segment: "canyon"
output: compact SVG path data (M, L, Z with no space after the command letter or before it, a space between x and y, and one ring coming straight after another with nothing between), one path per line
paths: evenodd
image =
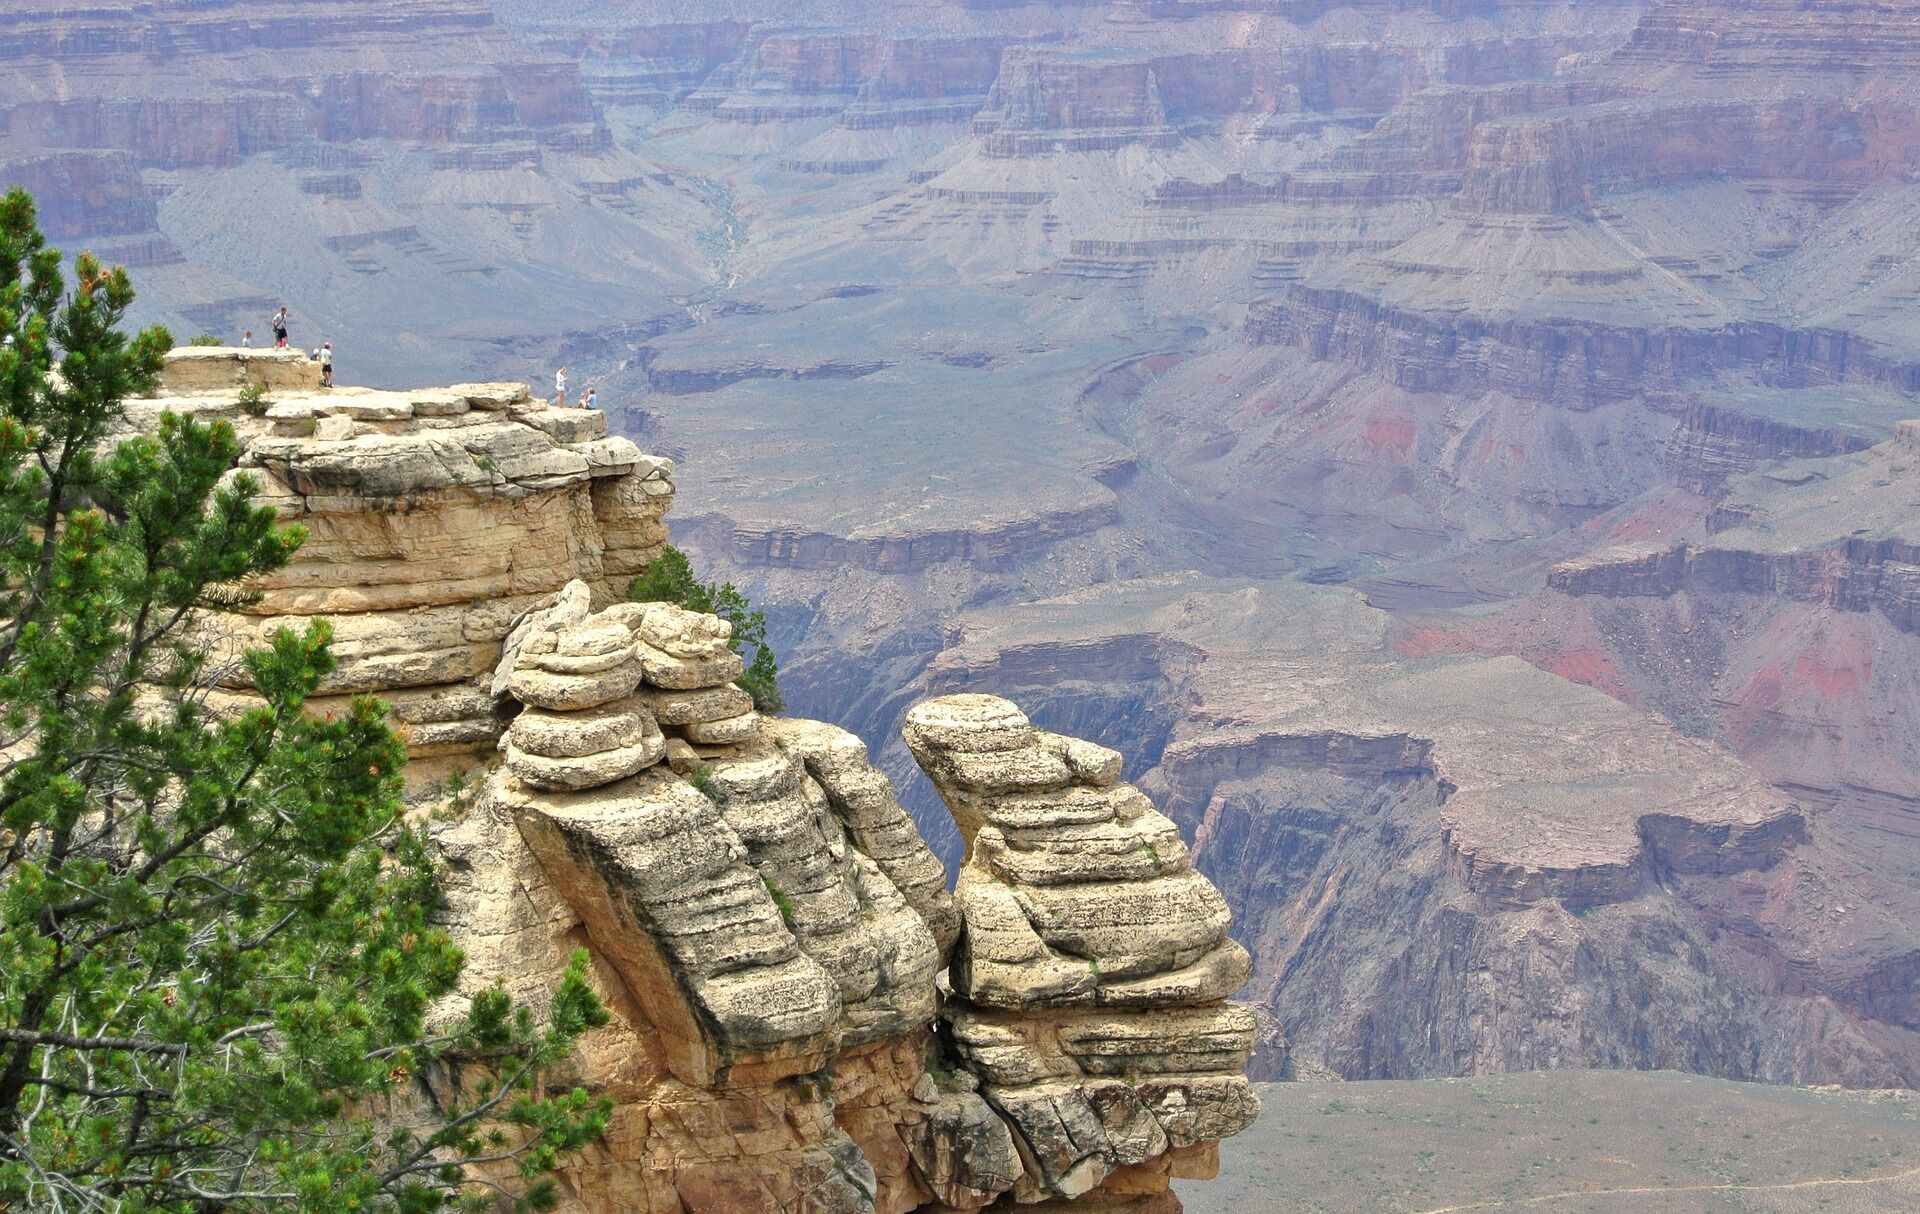
M517 0L374 3L55 6L27 1L0 10L0 176L39 191L54 235L133 265L144 317L231 340L288 302L301 346L334 341L344 383L383 386L280 402L258 457L316 533L316 558L269 592L276 616L336 614L347 675L394 698L424 782L479 764L502 736L490 679L514 618L577 577L604 606L668 537L765 608L794 712L838 723L962 888L996 886L974 821L910 745L915 703L959 694L1010 698L1040 731L1110 747L1225 901L1261 1015L1248 1068L1258 1078L1406 1079L1560 1067L1668 1068L1727 1078L1882 1087L1920 1084L1920 795L1913 517L1919 384L1920 5L1860 2L1124 0L1067 4ZM364 513L386 465L436 467L431 495L478 495L419 534ZM404 387L467 378L544 383L560 364L605 402L604 417L539 409L524 389ZM369 448L351 467L304 446L309 423ZM326 580L362 560L388 570L349 596Z

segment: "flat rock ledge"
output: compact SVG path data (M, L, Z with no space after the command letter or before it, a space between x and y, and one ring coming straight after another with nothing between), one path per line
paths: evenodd
M487 687L513 620L575 579L586 582L598 606L623 597L627 583L662 552L673 493L673 464L608 433L604 412L549 407L520 382L474 383L398 391L319 385L319 365L298 351L189 347L169 353L154 398L127 403L128 431L153 432L163 411L232 424L243 448L237 473L254 479L263 501L309 534L290 565L255 582L260 599L242 612L205 619L215 644L235 652L264 643L282 625L301 630L316 616L331 621L338 667L323 685L316 709L335 712L354 693L378 693L406 728L410 779L418 788L473 767L492 753L505 724ZM226 662L227 693L244 702L250 691L243 667Z

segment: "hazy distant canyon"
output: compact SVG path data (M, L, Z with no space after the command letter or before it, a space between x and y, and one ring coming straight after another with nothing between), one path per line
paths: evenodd
M1015 697L1042 727L1117 747L1230 901L1264 1018L1256 1075L1400 1078L1570 1066L1664 1067L1734 1078L1886 1086L1920 1082L1920 427L1920 275L1920 3L1211 0L820 2L243 0L70 6L0 2L0 177L40 194L51 234L132 265L147 319L232 338L289 304L297 344L335 343L342 382L400 384L503 378L595 384L615 431L679 462L675 538L767 607L794 709L858 731L951 865L958 841L897 737L908 704L970 689Z

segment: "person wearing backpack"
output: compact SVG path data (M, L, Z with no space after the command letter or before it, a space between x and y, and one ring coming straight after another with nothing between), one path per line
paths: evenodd
M281 305L270 321L277 349L284 349L288 348L288 325L287 310L285 306Z

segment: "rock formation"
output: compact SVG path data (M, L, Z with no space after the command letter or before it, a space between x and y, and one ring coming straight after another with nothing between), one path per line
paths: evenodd
M1210 1177L1218 1165L1214 1143L1251 1125L1259 1106L1242 1071L1253 1046L1257 1022L1250 1010L1224 1002L1248 980L1249 954L1226 935L1231 916L1217 890L1193 869L1178 831L1136 788L1118 781L1123 757L1105 747L1036 730L1014 704L977 693L926 700L908 714L905 739L954 816L969 850L954 893L964 927L951 972L955 1001L945 1012L956 1050L983 1082L983 1095L1014 1127L1028 1171L1013 1189L1017 1201L1078 1197L1103 1184L1128 1193L1166 1177Z
M1912 512L1915 486L1920 483L1920 419L1897 422L1895 439L1802 463L1790 469L1757 472L1728 483L1706 520L1706 535L1696 543L1598 551L1556 566L1548 575L1548 587L1572 595L1669 597L1687 588L1816 602L1843 612L1878 612L1899 632L1920 632L1920 538Z
M580 1043L572 1075L617 1106L611 1132L561 1172L568 1209L586 1212L958 1211L1085 1198L1089 1209L1157 1214L1176 1209L1170 1179L1212 1175L1217 1140L1247 1126L1258 1109L1242 1071L1255 1035L1252 1014L1227 1003L1249 974L1219 894L1189 866L1179 833L1119 777L1116 752L1034 731L1011 704L974 697L927 703L912 735L978 849L958 896L859 739L832 725L756 712L727 621L666 603L625 601L626 583L660 551L673 466L605 433L603 413L551 408L514 383L403 392L318 387L318 366L296 351L194 348L172 353L155 399L131 403L128 426L152 427L160 410L231 421L244 441L240 470L308 537L291 567L261 579L246 614L210 616L199 626L220 646L256 645L269 629L328 619L341 663L313 707L366 691L390 700L408 740L412 794L445 862L445 922L469 956L458 1000L498 983L538 1008L576 949L585 948L613 1021ZM248 695L236 669L221 695Z
M1360 1075L1618 1060L1747 1074L1877 1082L1912 1075L1920 803L1910 689L1920 667L1902 550L1835 524L1898 473L1837 474L1917 413L1914 7L1857 0L1109 0L1041 5L979 0L731 0L431 0L412 29L360 1L208 0L190 5L26 6L0 20L0 172L60 195L47 213L62 237L139 264L143 298L177 330L258 328L283 291L305 333L344 345L348 377L388 378L490 358L509 379L565 361L621 405L613 429L702 468L677 507L680 542L776 621L792 704L867 737L937 854L959 860L960 837L895 738L916 695L977 688L1011 691L1042 725L1117 745L1226 891L1263 986L1309 1063ZM1372 615L1366 686L1277 721L1256 701L1294 702L1263 648L1226 637L1242 590L1288 620L1299 580L1350 585ZM486 628L452 684L371 637L353 643L443 699L409 706L416 744L453 741L442 767L478 763L504 727L481 688L512 615L562 585L554 569ZM980 612L1039 600L1070 642L976 647ZM1527 788L1506 737L1598 769L1586 790ZM1193 569L1216 589L1132 632L1111 614ZM1734 790L1706 808L1757 813L1672 834L1655 801ZM600 732L611 770L649 754L652 734L621 713ZM1689 785L1617 761L1672 750L1683 767L1727 777ZM1601 745L1564 747L1516 702ZM1816 530L1799 530L1802 506L1838 495ZM1220 678L1196 706L1185 697L1197 666ZM1791 536L1745 506L1795 511ZM521 768L558 771L531 735ZM1537 850L1500 824L1537 822ZM1268 1038L1255 1070L1285 1065Z
M964 613L915 693L1002 689L1039 719L1110 740L1142 765L1136 779L1192 843L1196 866L1219 888L1256 963L1247 995L1264 1014L1252 1074L1277 1077L1408 1078L1546 1067L1627 1066L1780 1081L1902 1086L1920 1072L1915 1014L1901 978L1916 952L1915 899L1889 864L1876 871L1842 829L1714 744L1684 736L1652 715L1515 659L1421 648L1437 638L1403 630L1348 589L1221 581L1191 575L1116 583L1032 604ZM1028 835L978 825L957 892L964 914L976 889L991 903L1017 892L1038 932L1071 927L1046 897L1077 887L1024 888L1038 847ZM1023 779L1046 760L990 753L966 758L990 779ZM1184 865L1157 840L1150 816L1124 866ZM1074 854L1134 844L1109 825L1087 825ZM931 763L936 782L955 809L981 801ZM1030 946L1031 970L1066 975L1070 967ZM909 745L914 739L923 705L907 713ZM961 693L929 704L979 701Z
M978 824L982 870L964 873L958 898L858 739L828 724L761 717L732 681L742 669L724 621L661 603L618 603L594 613L589 586L577 580L514 624L492 685L517 712L499 743L506 757L462 820L439 834L453 874L448 916L458 939L474 941L467 989L503 980L537 1001L572 947L587 946L616 1021L581 1050L579 1078L618 1103L616 1131L563 1174L571 1198L585 1210L976 1210L1009 1193L1018 1203L1099 1195L1102 1210L1170 1210L1169 1179L1213 1175L1216 1141L1251 1124L1258 1104L1241 1072L1255 1035L1252 1013L1223 1002L1247 979L1247 954L1226 938L1226 905L1189 865L1179 835L1134 789L1116 784L1120 756L1084 742L1038 735L1011 704L974 697L927 703L910 733L963 823ZM954 999L943 1007L935 980L952 952ZM501 899L497 879L509 873L521 894Z
M149 427L161 409L230 420L243 440L241 471L254 477L283 520L306 528L306 541L288 568L258 580L259 602L217 625L225 644L254 645L277 629L324 617L332 624L338 665L314 705L325 712L345 696L372 692L387 700L404 728L416 785L490 757L504 727L489 686L512 620L532 604L579 578L602 605L624 595L627 582L660 553L672 492L672 462L643 454L628 438L606 437L604 413L557 409L530 397L526 384L496 383L404 392L319 387L319 365L297 351L188 347L171 353L155 400L131 403L129 424ZM248 413L237 394L250 384L266 394ZM234 691L244 691L245 672L235 667L227 676Z
M1893 439L1865 446L1856 430L1858 414L1798 431L1832 449L1704 481L1709 495L1683 527L1601 546L1555 563L1527 607L1593 655L1592 673L1622 696L1688 714L1701 731L1722 739L1761 770L1815 803L1841 806L1866 837L1905 836L1920 805L1920 741L1906 722L1907 695L1916 671L1915 635L1920 632L1920 551L1912 514L1920 457L1920 422L1898 421ZM1536 624L1519 627L1518 613L1462 631L1476 647L1527 651L1541 644ZM1778 443L1795 432L1778 428L1762 440Z

